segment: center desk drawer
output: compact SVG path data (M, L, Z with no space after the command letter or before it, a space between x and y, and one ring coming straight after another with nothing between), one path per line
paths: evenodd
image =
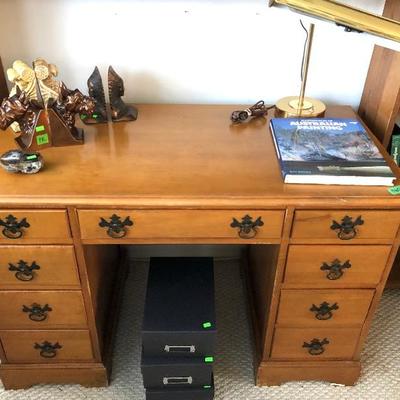
M295 217L291 237L295 239L336 239L341 242L355 241L358 239L391 239L395 237L400 225L400 212L396 211L368 210L315 210L311 211L307 210L299 210L295 212Z
M337 290L328 289L326 290L282 290L277 321L277 325L281 327L286 326L322 327L339 326L360 326L363 324L369 309L375 290L369 289L360 290L346 289Z
M277 239L281 237L284 214L284 210L259 211L261 210L242 211L234 210L230 211L224 210L125 210L124 209L114 210L106 209L102 210L78 210L82 239L111 239L148 238L210 238L241 239Z
M11 242L16 240L33 239L65 239L71 237L66 210L9 210L0 210L0 242Z
M87 323L83 299L81 291L0 291L0 329L55 329L53 328L83 329L87 328Z
M374 287L379 283L391 249L390 245L351 245L347 246L335 245L290 245L288 255L284 283L286 287L301 287L308 286L314 288L321 287L325 288L344 287Z
M21 245L19 246L0 246L0 289L38 289L49 288L53 289L60 288L80 288L80 282L77 269L74 250L73 246L29 246Z
M93 360L93 355L89 331L83 330L72 330L50 331L42 330L44 331L0 331L0 337L8 363L48 363L85 361L89 361Z

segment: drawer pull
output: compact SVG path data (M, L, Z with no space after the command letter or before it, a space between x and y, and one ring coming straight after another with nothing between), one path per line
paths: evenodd
M35 343L34 348L35 349L40 350L40 356L44 358L54 358L57 354L57 350L62 348L62 347L58 342L52 345L49 341L45 341L41 344Z
M341 264L340 260L336 259L329 265L325 261L320 268L322 271L327 270L325 271L329 271L326 277L330 280L336 280L343 276L344 272L345 271L342 270L351 268L351 264L349 260L348 259L345 263Z
M339 306L335 302L334 304L330 306L328 302L322 302L318 308L314 303L310 309L310 311L315 312L315 318L319 320L327 320L331 319L333 316L332 310L338 310Z
M264 223L262 220L261 216L257 218L253 223L253 221L252 217L248 215L244 215L246 216L242 217L242 222L240 222L235 218L233 218L233 222L229 225L233 228L239 228L238 234L240 238L245 239L250 239L255 237L257 233L257 227L260 227L264 225Z
M17 219L17 218L12 215L8 215L4 222L1 218L0 221L0 226L3 226L2 234L7 238L12 239L16 239L21 238L23 234L23 229L21 228L29 228L30 224L26 221L26 218L23 218L19 223Z
M329 342L325 337L321 342L319 339L313 338L310 343L304 342L303 346L301 347L308 349L308 353L311 355L319 355L323 354L325 350L324 346L330 343Z
M342 240L348 240L352 239L356 236L357 232L356 227L358 225L363 225L364 221L360 215L353 221L351 216L346 215L342 220L340 224L337 221L333 220L330 228L333 230L338 231L337 234L338 238Z
M114 214L110 218L110 222L107 222L104 218L100 217L100 221L99 226L103 228L107 228L107 233L110 237L115 238L123 238L127 233L126 226L133 226L133 223L128 215L123 222L120 217Z
M196 347L193 345L165 345L164 350L165 352L170 353L195 353L196 351Z
M164 377L163 380L163 384L166 385L178 385L176 384L183 385L192 384L193 382L193 378L190 376L186 377Z
M38 270L41 268L40 267L35 261L30 265L26 262L22 260L19 260L16 267L13 263L9 263L9 271L16 271L15 276L18 280L23 281L31 281L34 277L34 270Z
M35 322L41 322L47 319L48 315L48 312L52 311L52 308L47 304L43 307L36 303L34 303L29 307L23 305L22 311L26 313L29 313L29 319Z

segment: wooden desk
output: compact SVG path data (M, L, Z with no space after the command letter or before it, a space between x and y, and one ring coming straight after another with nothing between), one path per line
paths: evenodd
M31 227L24 228L21 239L9 239L0 234L0 341L0 376L6 388L21 388L40 383L79 383L89 386L107 385L107 365L110 354L109 328L116 310L111 300L117 277L120 244L157 243L213 243L248 244L247 270L257 347L256 380L260 385L281 383L288 380L313 379L353 384L360 374L360 354L388 275L399 246L400 201L381 187L305 186L283 184L266 120L259 119L240 126L230 126L229 115L236 106L199 106L141 105L138 121L86 128L86 145L43 150L47 168L35 176L13 175L0 171L0 219L4 220L10 213L18 219L26 218ZM333 220L340 221L346 214L354 219L361 216L364 221L353 240L340 240L330 227ZM99 227L100 217L109 220L113 214L133 222L124 238L110 238L105 227ZM233 217L240 222L247 214L254 220L261 217L264 224L253 238L239 238L238 229L230 227ZM327 116L355 117L350 107L331 107ZM0 134L0 151L14 148L12 133ZM318 308L325 302L337 305L330 316L329 311L310 310L313 304ZM342 276L338 278L338 264L346 264ZM303 347L304 342L311 343L314 338L314 349ZM320 270L324 262L330 270Z

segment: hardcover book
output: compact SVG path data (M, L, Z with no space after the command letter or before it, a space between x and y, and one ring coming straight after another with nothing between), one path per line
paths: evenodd
M321 184L357 185L384 186L392 186L395 177L391 169L387 164L381 153L360 122L354 119L330 119L326 118L314 119L288 118L273 118L270 124L271 130L280 164L284 183Z

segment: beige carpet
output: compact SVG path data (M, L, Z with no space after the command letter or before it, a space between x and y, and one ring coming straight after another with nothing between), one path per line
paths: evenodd
M363 366L362 376L355 387L344 387L321 382L290 382L279 387L259 388L254 386L253 381L250 330L238 261L225 261L216 262L216 277L218 340L215 370L216 400L260 400L264 399L277 400L331 400L335 399L346 400L350 399L365 400L400 400L400 290L386 291L368 339L367 345L362 358ZM89 389L75 385L61 386L37 386L28 390L4 391L0 386L0 400L34 400L38 399L71 400L79 399L94 400L141 400L145 399L140 372L140 332L147 271L147 262L136 262L131 268L126 287L123 308L116 342L112 383L109 388Z

